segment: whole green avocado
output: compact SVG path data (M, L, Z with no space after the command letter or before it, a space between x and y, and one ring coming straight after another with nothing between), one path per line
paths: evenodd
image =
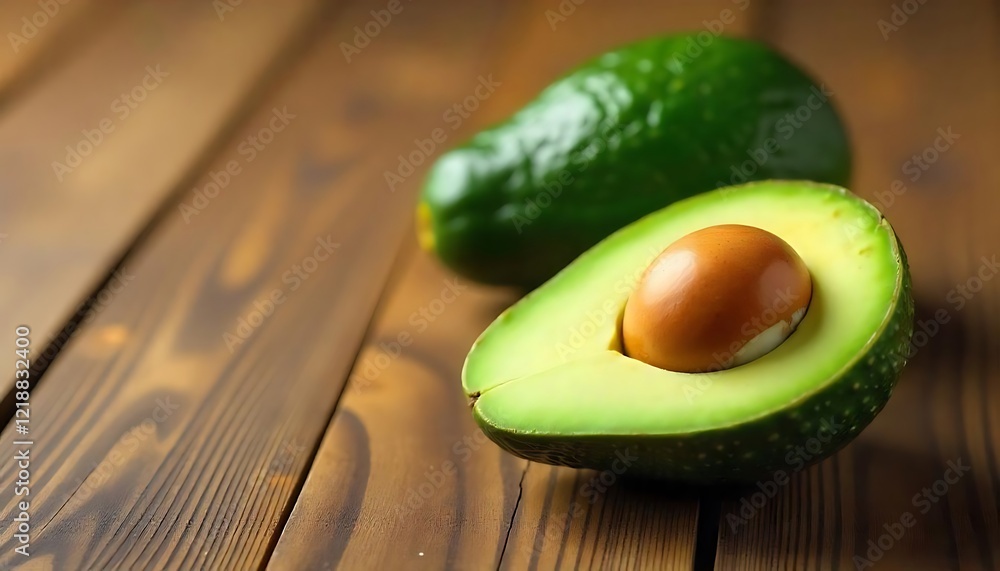
M722 186L764 179L804 179L844 186L848 183L851 161L848 138L826 90L774 50L754 41L719 36L703 46L692 34L647 39L601 55L555 82L507 121L484 131L443 156L432 166L421 192L417 213L419 242L459 274L479 282L533 288L547 280L590 247L623 226L676 201Z

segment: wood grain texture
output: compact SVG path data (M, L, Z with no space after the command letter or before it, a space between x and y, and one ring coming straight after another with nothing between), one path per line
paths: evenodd
M33 567L58 569L258 569L269 555L349 371L412 211L411 201L388 190L382 173L398 153L435 128L443 109L476 87L476 64L487 45L496 3L462 6L433 3L411 4L349 65L339 43L367 20L370 7L355 4L294 69L287 84L272 93L196 182L199 189L234 161L239 169L224 190L188 219L175 207L124 264L133 278L64 351L32 395L34 449L43 452L32 466ZM10 528L0 529L0 569L16 563ZM16 471L10 455L0 462L0 485L10 490ZM265 144L252 158L244 150L250 136ZM11 513L13 498L3 495L1 512ZM13 437L10 425L0 438L8 443ZM286 127L275 115L291 114Z
M641 484L599 482L602 475L527 463L501 452L475 427L460 388L461 365L472 342L499 312L515 300L514 294L471 285L423 328L421 309L432 308L451 276L423 253L417 253L396 282L352 372L352 378L270 563L272 569L384 568L388 569L587 568L688 569L693 562L698 501L689 489L656 490ZM728 7L739 13L737 2L642 3L623 11L610 4L585 3L561 20L547 18L547 10L559 10L557 1L523 7L500 41L505 55L492 74L503 85L470 120L475 129L505 118L556 77L582 61L616 45L657 32L698 27ZM740 14L728 31L737 35L746 29L748 14ZM400 338L410 341L393 359ZM403 258L409 261L415 251L412 243Z
M444 271L422 254L414 258L415 246L410 242L401 259L409 261L354 367L351 380L268 567L272 569L496 569L516 502L525 461L504 454L483 436L468 413L466 399L458 387L463 354L484 326L511 300L508 294L474 287Z
M628 480L627 470L622 476L609 471L576 470L530 463L524 477L523 496L504 555L502 569L692 569L695 557L697 520L699 516L697 491L671 484Z
M121 0L100 2L95 0L45 0L40 4L38 0L10 0L0 4L0 32L2 39L0 62L0 110L58 65L72 59L78 53L92 40L96 31L107 28L105 23L121 14L125 3Z
M284 46L299 34L316 8L313 0L296 0L280 5L248 1L220 19L211 3L187 0L180 2L143 1L128 4L119 16L87 25L103 25L91 42L67 47L78 51L65 65L42 80L0 114L0 265L5 270L0 280L0 330L9 331L21 324L32 326L36 348L51 340L61 348L68 339L58 335L67 321L95 289L170 193L192 183L198 162L244 112L241 106ZM12 354L0 355L0 370L13 371ZM11 381L6 373L0 379L0 395L7 395ZM67 147L78 149L82 156L71 157Z
M502 566L511 569L620 569L688 569L694 564L698 507L697 495L677 486L652 486L628 482L627 471L623 477L533 464L525 473L522 498L513 523ZM753 3L723 0L710 2L633 2L626 11L613 4L591 3L582 5L553 31L543 13L536 16L529 34L523 35L509 69L531 68L530 83L524 90L535 92L559 73L591 56L621 44L659 33L703 30L707 22L720 19L727 9L734 21L722 27L727 35L746 35L755 16ZM545 64L538 61L537 53L546 53ZM555 9L556 2L546 3L546 9Z
M986 281L981 290L959 307L954 288L978 275L983 262L1000 252L1000 234L996 229L1000 168L991 150L1000 146L1000 49L995 5L985 2L925 3L913 14L896 15L898 29L879 28L879 20L893 24L893 3L855 1L835 3L773 2L762 26L766 37L807 65L833 90L850 126L857 160L853 189L879 206L896 229L909 255L918 307L917 350L886 409L857 440L827 462L798 473L767 502L754 486L723 498L717 569L831 569L870 568L869 561L878 569L994 569L1000 566L1000 529L997 525L1000 489L995 445L1000 442L1000 359L1000 280ZM939 128L960 136L925 169L912 161L940 136ZM956 481L948 462L960 462L972 469ZM751 500L764 504L762 508L746 506ZM934 498L920 498L926 488Z
M32 324L37 352L140 234L79 332L32 397L32 553L27 569L368 569L692 569L850 569L910 513L914 523L872 562L877 569L990 569L1000 567L1000 386L1000 283L987 260L1000 257L1000 164L1000 20L988 1L927 2L884 38L878 20L892 21L896 0L825 3L781 1L585 2L558 17L558 0L511 6L499 0L411 3L353 56L343 51L380 5L349 3L282 83L246 96L289 38L314 20L314 3L243 3L220 22L210 2L131 2L63 63L58 49L81 21L96 22L86 0L32 46L38 53L0 67L0 327ZM525 462L499 451L474 425L459 387L461 364L474 338L516 295L459 281L414 246L409 220L423 165L394 191L383 177L437 127L447 130L449 144L519 108L555 77L587 57L634 38L674 29L699 29L727 8L738 15L726 34L760 36L785 50L830 86L847 119L856 151L855 191L882 207L909 251L922 329L927 333L887 408L860 438L827 462L794 474L789 484L695 490ZM117 129L60 184L50 165L106 115ZM172 74L120 123L110 104L158 62ZM455 132L441 113L473 92L480 76L492 76L501 85ZM910 163L949 128L960 137L917 177ZM4 104L2 80L33 73L26 62L58 61ZM0 569L16 565L11 528L0 529ZM9 454L0 459L0 490L11 490L16 470ZM938 495L950 461L972 469ZM229 178L218 197L197 200L194 191L221 179ZM15 12L32 6L19 0L0 8L0 32ZM246 101L259 103L240 128L230 129ZM957 284L976 292L958 308ZM0 493L0 513L11 513L14 499Z

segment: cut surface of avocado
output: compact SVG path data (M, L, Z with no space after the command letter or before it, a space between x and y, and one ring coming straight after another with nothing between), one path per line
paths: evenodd
M796 181L767 181L714 191L682 201L633 223L592 248L548 282L506 311L476 340L463 370L463 388L472 399L474 416L487 435L513 453L534 460L580 467L605 468L616 458L615 452L628 450L639 458L632 470L639 475L706 481L743 479L817 460L839 448L857 434L883 407L905 361L913 323L906 257L891 227L874 207L839 187ZM765 356L738 367L707 373L677 373L648 365L620 353L620 320L625 301L645 268L668 245L690 232L723 223L760 227L782 238L799 254L811 272L814 292L806 315L790 337ZM803 463L788 455L807 443L812 451ZM764 329L770 324L763 321L746 325Z

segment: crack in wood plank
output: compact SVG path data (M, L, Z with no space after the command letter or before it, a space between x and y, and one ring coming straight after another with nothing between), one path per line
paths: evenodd
M514 524L516 519L518 509L520 505L523 494L523 488L524 480L528 470L531 466L531 462L526 462L518 484L518 495L515 501L508 524L508 528L504 538L503 545L497 565L496 570L500 571Z

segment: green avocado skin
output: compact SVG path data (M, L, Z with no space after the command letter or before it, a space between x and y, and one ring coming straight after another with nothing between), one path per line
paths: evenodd
M483 283L534 287L547 280L588 248L621 227L672 202L712 189L751 180L802 179L845 186L849 179L851 160L846 132L826 92L801 70L765 45L746 40L718 37L702 48L690 34L645 40L599 56L553 84L506 122L482 132L440 158L432 167L421 191L422 236L446 265L461 275Z
M529 460L549 464L611 471L632 477L673 480L698 484L733 483L783 479L831 455L851 441L877 416L893 389L910 354L914 317L914 304L911 293L911 280L905 253L898 239L902 276L898 299L878 339L832 382L790 407L747 423L694 434L600 437L553 438L535 434L514 434L500 430L483 420L473 407L476 422L488 437L510 453Z

